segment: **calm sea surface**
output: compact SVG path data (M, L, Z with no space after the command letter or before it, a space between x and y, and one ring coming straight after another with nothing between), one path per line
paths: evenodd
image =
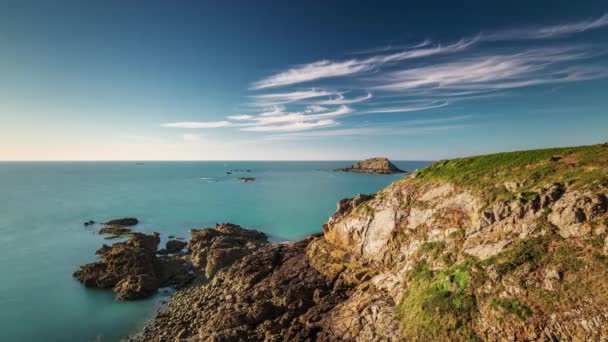
M190 228L212 226L217 222L230 222L264 231L276 241L297 239L321 230L321 226L334 210L337 200L360 193L373 193L404 175L381 176L330 172L333 168L345 166L351 162L244 162L145 162L142 166L132 162L112 162L0 163L0 341L115 341L137 331L152 315L161 295L146 300L131 302L114 302L111 292L85 288L70 276L79 264L95 260L94 252L106 241L94 232L100 227L83 227L85 220L103 221L126 216L137 217L143 222L134 228L143 232L159 231L164 243L168 234L188 238ZM409 171L426 166L428 162L403 161L394 164ZM250 173L225 174L229 169L252 169ZM258 178L255 182L242 183L235 179L244 176Z

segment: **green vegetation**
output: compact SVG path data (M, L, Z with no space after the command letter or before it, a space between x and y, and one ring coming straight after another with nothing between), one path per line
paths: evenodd
M427 242L423 244L422 245L419 250L419 251L424 254L428 254L427 253L433 257L437 257L445 248L446 244L444 241L437 241L435 242Z
M470 289L471 275L469 271L470 266L467 262L456 265L442 271L436 271L430 270L425 260L421 260L409 274L410 283L401 302L396 309L396 313L401 322L401 330L403 337L407 340L436 340L446 338L464 340L468 340L476 338L471 326L472 317L476 312L476 300Z
M465 237L466 232L465 229L458 229L450 233L448 237L457 240L464 239Z
M565 244L557 247L553 253L553 257L554 261L560 264L564 268L568 270L578 270L584 266L584 262L578 258L577 251L574 246L569 244Z
M501 153L450 160L439 161L419 171L416 179L423 181L444 180L465 188L491 200L513 197L514 194L503 185L508 182L515 182L519 184L517 191L523 199L534 199L534 190L547 184L555 182L562 182L570 184L574 187L583 187L595 184L608 184L608 175L605 171L608 167L608 144L588 146L546 149Z
M526 263L528 263L536 266L546 250L546 243L549 238L543 237L539 238L519 241L506 251L499 254L495 257L484 260L483 264L489 264L496 263L496 269L499 274L503 275L513 270Z
M500 299L498 300L494 299L491 303L492 308L502 307L507 311L515 315L521 319L524 320L532 315L532 310L527 306L522 303L518 300L512 299Z

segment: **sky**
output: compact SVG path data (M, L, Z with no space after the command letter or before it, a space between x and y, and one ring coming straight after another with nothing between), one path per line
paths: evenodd
M608 2L602 1L273 1L62 1L0 0L0 160L354 160L382 155L397 160L431 160L522 149L591 144L608 141Z

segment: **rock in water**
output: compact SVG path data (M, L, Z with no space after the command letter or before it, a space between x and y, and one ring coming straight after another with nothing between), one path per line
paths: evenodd
M160 286L182 286L193 278L190 261L176 258L170 259L156 257L156 250L160 240L158 232L149 235L133 232L129 240L115 244L111 246L104 245L95 253L100 257L101 261L83 265L72 275L86 286L107 289L113 288L117 299L130 300L144 298L154 294Z
M184 241L176 240L168 240L166 244L166 250L170 253L177 253L184 249L187 245L188 244Z
M122 218L120 219L116 219L108 221L104 223L105 226L122 227L128 227L136 225L140 222L137 218Z
M398 168L391 162L386 158L371 158L360 162L354 163L351 167L343 168L339 168L334 171L351 172L365 173L376 174L386 174L403 173L407 172Z
M113 239L126 236L127 235L131 233L131 229L125 227L111 226L106 226L99 229L98 234L105 234L110 235L105 239Z

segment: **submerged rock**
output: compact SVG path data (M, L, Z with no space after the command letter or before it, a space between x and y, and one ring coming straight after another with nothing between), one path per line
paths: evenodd
M355 162L352 166L345 168L339 168L334 171L351 172L363 173L378 174L384 174L405 173L406 171L402 170L397 167L391 162L386 158L372 158L359 162Z

